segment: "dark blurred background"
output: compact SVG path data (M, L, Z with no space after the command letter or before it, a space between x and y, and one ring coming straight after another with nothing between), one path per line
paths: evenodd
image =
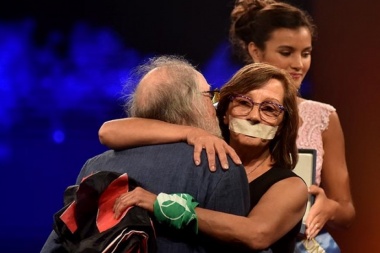
M88 0L69 1L55 0L15 1L0 2L0 158L2 201L0 216L0 232L1 252L39 252L52 228L53 214L62 207L63 192L68 185L75 183L76 177L85 160L107 149L98 142L97 131L104 121L125 116L122 107L122 86L129 76L129 71L149 57L162 54L176 54L184 56L199 68L212 86L219 87L241 66L231 57L228 39L229 14L235 1L225 0L140 1L136 0L92 1ZM358 13L355 6L338 1L334 4L309 0L288 1L310 12L315 18L320 31L320 37L315 46L315 57L310 73L302 87L301 94L307 98L313 98L335 105L340 113L344 129L353 134L356 128L346 129L353 119L344 103L357 106L357 100L346 100L356 92L348 93L347 84L329 77L343 76L348 78L347 74L355 72L343 67L360 52L353 52L347 44L343 53L336 46L332 52L330 42L337 45L352 38L357 41L358 37L344 36L346 32L352 32L345 23ZM327 68L339 53L351 56L349 60L343 60ZM355 176L355 165L361 162L348 156L349 171ZM345 239L349 234L338 235L344 249L353 249ZM361 24L356 17L357 26L377 23L366 19ZM351 134L347 139L348 144L355 147L356 139L350 139ZM358 239L359 226L350 232ZM339 100L342 94L340 87L345 89L345 100ZM358 155L354 149L347 148L348 152ZM364 18L369 10L359 12ZM341 31L342 37L337 39L337 31ZM353 191L354 197L363 194ZM343 20L339 19L338 13L344 16ZM323 56L320 52L320 47L325 51ZM350 88L358 88L357 83ZM363 68L359 74L364 75ZM367 32L373 34L373 29Z

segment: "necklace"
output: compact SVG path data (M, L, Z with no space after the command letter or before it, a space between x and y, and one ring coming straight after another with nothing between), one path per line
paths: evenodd
M253 172L259 167L267 160L270 155L267 156L267 157L256 166L251 170L252 171L247 172L247 176L251 174Z

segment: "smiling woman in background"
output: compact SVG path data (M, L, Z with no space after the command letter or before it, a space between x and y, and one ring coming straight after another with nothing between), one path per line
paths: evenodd
M285 70L292 76L294 82L299 89L311 65L312 40L315 35L315 26L310 16L300 9L288 4L270 0L241 0L236 3L231 15L230 40L238 57L245 63L264 62ZM297 102L300 115L300 125L297 142L298 148L317 149L316 185L310 186L309 193L315 195L315 202L310 211L306 221L307 228L306 233L308 238L313 238L327 225L333 228L348 228L354 219L355 211L350 191L349 178L346 162L344 136L338 115L334 107L330 105L297 97Z

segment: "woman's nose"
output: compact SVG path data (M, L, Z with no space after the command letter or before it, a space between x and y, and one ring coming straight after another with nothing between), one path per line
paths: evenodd
M302 69L303 65L302 56L300 55L294 55L294 57L292 59L291 66L292 68L297 70Z
M248 118L251 120L255 121L259 121L261 118L260 114L259 105L255 104L254 104L252 109L248 115Z

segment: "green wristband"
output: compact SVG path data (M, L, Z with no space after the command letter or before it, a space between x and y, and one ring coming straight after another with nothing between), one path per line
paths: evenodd
M197 217L195 211L195 207L199 205L190 194L170 194L160 193L157 197L154 203L154 214L158 222L165 224L178 229L182 229L186 227L190 227L197 235L198 232L198 226Z

